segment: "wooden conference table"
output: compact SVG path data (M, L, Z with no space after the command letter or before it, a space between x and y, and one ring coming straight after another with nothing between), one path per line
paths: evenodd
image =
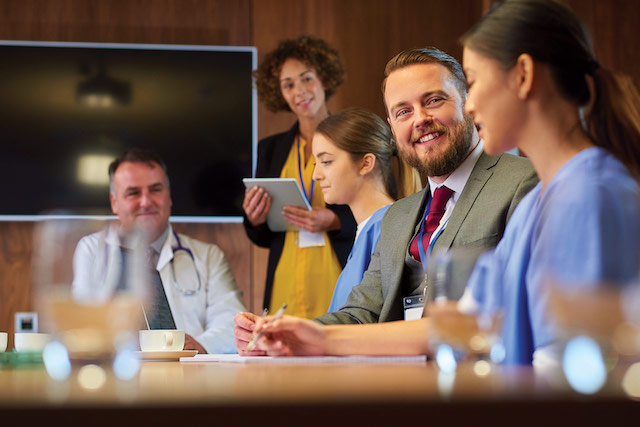
M431 425L435 423L533 425L557 424L554 420L572 425L599 422L610 425L619 422L637 425L640 415L640 403L627 397L618 386L605 386L604 390L592 396L582 396L564 387L553 386L554 381L537 377L527 368L501 369L485 376L476 375L470 366L459 366L455 375L443 375L432 362L409 364L335 364L285 365L210 363L183 363L175 361L144 361L137 377L124 383L109 377L104 387L94 391L84 389L73 379L61 382L50 379L42 365L0 369L0 426L57 424L62 426L141 425L232 425L351 425L355 424L400 426Z

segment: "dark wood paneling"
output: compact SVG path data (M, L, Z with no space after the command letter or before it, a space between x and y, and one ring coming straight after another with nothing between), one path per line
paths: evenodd
M624 73L634 78L636 85L640 85L640 35L637 31L640 27L640 3L632 0L609 0L605 1L593 0L567 0L566 2L584 21L591 34L597 57L601 64L607 68Z
M0 222L0 331L7 332L14 332L14 313L21 311L32 311L33 307L31 295L31 264L32 242L33 223L25 222ZM9 349L13 344L13 335L9 334Z
M251 15L252 1L247 0L25 0L4 0L0 5L0 39L134 43L205 44L216 45L252 45Z

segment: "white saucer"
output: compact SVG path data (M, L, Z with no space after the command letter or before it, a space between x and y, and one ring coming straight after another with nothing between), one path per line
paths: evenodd
M183 350L179 351L140 351L134 352L143 360L178 360L182 357L191 357L195 356L199 352L196 350Z

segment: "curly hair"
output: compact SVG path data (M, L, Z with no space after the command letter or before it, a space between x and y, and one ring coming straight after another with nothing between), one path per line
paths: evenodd
M336 50L323 40L306 35L302 35L294 39L287 39L280 42L276 49L267 54L257 70L253 74L260 99L270 111L274 112L291 110L282 95L280 85L280 73L284 62L288 59L296 59L310 66L314 69L321 81L325 90L325 96L327 100L343 82L345 77L345 70Z

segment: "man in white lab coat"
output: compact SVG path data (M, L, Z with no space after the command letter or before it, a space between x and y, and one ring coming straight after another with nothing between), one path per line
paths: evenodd
M150 261L155 268L152 274L158 288L154 291L160 302L148 314L152 329L185 329L185 349L197 350L201 353L217 353L234 352L233 318L235 314L246 310L231 270L221 250L215 245L199 241L175 232L169 223L172 204L166 166L160 157L152 151L134 148L127 151L111 163L109 168L111 209L119 218L119 226L111 226L104 230L85 237L79 242L74 255L74 291L81 293L83 287L101 285L95 280L90 280L96 269L106 263L106 272L111 271L109 264L121 262L121 257L108 255L120 252L107 250L106 257L99 249L101 244L106 243L106 247L119 248L122 235L136 227L144 231L150 242Z

